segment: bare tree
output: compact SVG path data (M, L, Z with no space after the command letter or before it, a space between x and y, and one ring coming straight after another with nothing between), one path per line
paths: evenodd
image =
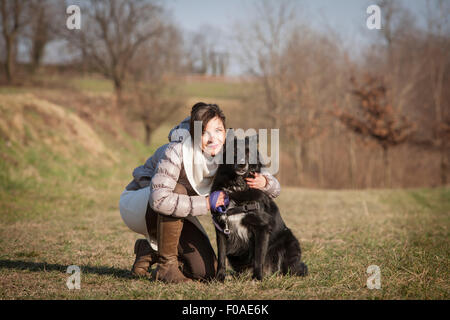
M407 99L412 97L412 92L416 90L424 74L424 69L426 69L426 60L422 59L420 55L421 50L420 43L421 32L415 22L417 19L408 8L404 7L400 2L391 0L380 0L378 3L383 13L383 27L380 34L383 44L377 48L378 59L382 60L383 70L374 70L372 71L384 72L386 85L390 88L391 92L392 103L395 104L398 111L402 112L404 106L411 102ZM403 81L406 77L410 81Z
M326 111L329 105L340 98L336 94L344 85L342 79L343 69L338 66L342 62L343 56L337 42L334 34L323 34L313 30L306 25L297 23L293 3L285 1L280 3L265 1L258 4L256 8L257 16L247 25L241 25L238 30L239 47L244 50L241 60L258 82L261 93L254 94L264 97L260 111L274 128L282 128L282 137L285 141L282 145L288 149L284 152L290 156L298 177L296 182L305 183L305 174L308 170L310 154L317 160L315 164L319 185L323 183L324 175L320 152L322 152L321 142L317 141L325 134L332 123L332 117L326 117Z
M211 75L217 75L218 71L218 53L213 50L209 52L209 63L211 71Z
M129 109L131 117L139 121L143 124L145 132L144 141L146 145L150 145L152 134L160 125L174 114L185 103L177 91L176 87L171 86L165 81L162 80L158 83L153 83L149 84L139 81L133 81L129 83L127 90L127 94L124 100ZM165 92L165 94L160 93Z
M229 54L226 52L222 52L218 54L218 73L222 76L224 76L227 72L229 64Z
M313 33L300 23L301 19L291 19L292 7L287 3L280 4L261 0L253 11L258 15L243 22L235 34L239 41L237 49L245 51L240 60L253 77L247 88L257 89L248 95L246 105L255 105L255 118L249 126L261 125L281 128L284 168L289 167L286 177L289 183L332 187L393 185L410 186L423 184L434 185L438 162L440 156L440 179L444 184L449 173L448 158L449 111L450 91L446 90L450 79L448 30L442 18L448 19L448 1L430 0L437 9L434 16L428 20L434 31L429 33L420 18L399 1L378 1L382 7L383 17L383 29L376 33L375 40L362 59L344 58L351 55L351 48L345 51L335 34L326 34L313 29ZM326 116L325 110L335 103L341 107L353 109L338 115L340 121ZM374 79L355 83L349 83L350 74L358 74L371 73ZM381 162L371 155L373 148L380 149ZM426 164L426 170L418 170L414 177L408 173ZM418 139L425 141L426 145L410 144ZM359 170L358 163L362 164L367 170ZM300 179L296 179L292 172L300 175Z
M159 37L152 38L136 52L135 57L130 64L130 71L132 75L127 83L125 87L124 102L131 117L143 124L145 132L144 142L149 146L152 134L160 125L174 114L184 103L184 99L177 85L177 81L173 81L173 76L179 73L181 69L181 58L183 53L181 37L181 32L173 25L166 22L164 29L164 33Z
M33 74L40 66L45 53L45 49L48 43L56 39L59 33L58 29L63 28L64 24L63 17L63 10L59 10L61 2L58 0L29 0L27 3L29 16L28 17L29 22L30 22L24 32L24 36L29 42L29 50L30 70Z
M206 35L200 32L194 33L187 33L185 41L186 60L185 65L188 73L206 74L208 69L208 56L209 46L207 42Z
M0 8L1 30L6 48L5 49L5 61L4 66L7 80L10 84L14 81L15 75L15 70L17 54L18 37L28 23L26 11L27 7L26 5L27 1L25 0L0 0Z
M418 19L397 2L390 0L384 0L379 2L385 14L383 37L386 43L386 55L378 57L385 60L378 72L383 70L386 75L386 84L391 90L392 101L399 112L403 111L404 106L408 106L408 112L415 112L421 123L421 130L410 142L427 150L439 150L441 184L446 185L448 178L448 148L445 130L449 106L445 98L445 87L450 77L450 39L448 35L450 31L449 17L450 13L450 6L447 1L427 1L426 22L426 28L420 28L413 23ZM431 105L432 112L427 111L416 102L420 99L422 105Z
M141 46L151 39L160 36L163 30L160 17L163 9L150 0L125 0L121 1L109 0L90 0L83 10L85 12L82 29L78 32L69 34L69 41L77 46L91 67L113 81L118 103L120 104L124 82L129 72L130 63Z
M434 106L434 126L433 139L436 146L438 147L440 155L440 170L441 184L446 185L448 181L447 173L449 165L448 162L448 148L450 116L447 111L450 109L450 103L444 99L444 91L450 80L450 23L449 19L450 11L450 5L444 1L440 0L432 4L428 2L427 21L427 31L428 33L425 59L429 60L429 82L431 86L432 99Z
M198 31L185 34L185 64L186 72L204 75L208 73L212 75L225 74L228 63L228 53L223 44L223 32L219 29L209 25L205 25L200 27Z
M241 51L240 59L242 63L247 69L250 74L257 78L263 90L265 97L265 115L270 118L272 126L276 128L280 128L283 116L283 109L290 106L283 101L284 94L283 89L289 87L284 76L290 66L283 62L282 56L285 45L295 22L294 7L291 1L282 1L278 3L267 1L257 2L254 11L256 14L249 23L239 25L235 31L236 38Z

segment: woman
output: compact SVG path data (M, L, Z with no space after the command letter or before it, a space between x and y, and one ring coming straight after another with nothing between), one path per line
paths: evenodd
M148 269L153 263L158 262L152 278L170 283L188 282L192 280L208 280L215 276L217 261L216 256L207 235L196 216L207 215L216 208L223 205L226 194L222 191L214 204L208 196L218 165L213 159L222 151L226 136L225 116L219 107L213 104L198 103L192 107L191 116L187 118L170 132L168 139L172 142L161 147L141 166L133 171L133 180L122 194L120 201L120 212L125 224L133 231L145 235L147 239L138 239L135 244L136 258L132 268L133 275L150 277ZM279 196L280 186L276 178L267 172L246 180L250 187L261 189L272 197ZM194 141L195 122L200 120L202 124L200 141Z

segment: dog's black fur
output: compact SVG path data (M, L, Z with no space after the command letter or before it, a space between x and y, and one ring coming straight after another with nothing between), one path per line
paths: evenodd
M245 178L254 177L254 173L261 172L262 165L258 154L258 164L249 164L249 156L250 152L249 143L250 139L246 136L245 143L241 141L241 146L245 144L245 161L237 161L238 149L238 139L234 138L234 164L220 164L211 191L221 190L226 192L231 200L228 209L241 206L250 202L255 201L259 202L260 210L228 216L228 227L231 231L228 236L216 228L216 233L218 249L218 267L216 279L223 281L225 277L226 257L236 272L242 272L248 269L253 269L253 278L261 280L265 273L275 273L288 274L300 276L305 276L308 272L307 267L301 260L301 250L299 242L288 227L287 228L274 201L261 190L248 187ZM220 227L224 230L226 216L219 213L213 213L214 218Z

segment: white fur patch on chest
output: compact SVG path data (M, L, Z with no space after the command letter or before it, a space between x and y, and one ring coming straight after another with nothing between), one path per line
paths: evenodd
M247 228L242 225L241 221L245 215L245 213L239 213L241 214L236 214L229 216L228 217L228 229L229 227L231 234L229 235L233 237L237 237L243 242L247 243L249 239L249 236Z

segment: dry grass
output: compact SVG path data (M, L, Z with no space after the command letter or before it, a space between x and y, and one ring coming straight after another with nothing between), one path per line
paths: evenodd
M103 156L107 160L117 160L117 156L107 150L103 142L92 128L84 121L74 113L67 110L57 105L41 99L29 93L23 94L5 94L1 95L0 106L0 112L3 116L0 120L0 136L6 142L21 145L38 145L45 146L51 149L56 153L67 157L75 155L73 153L81 150L94 156Z
M310 270L310 275L305 278L272 275L259 282L252 281L248 275L234 276L231 271L225 283L194 283L186 285L169 285L131 277L129 270L133 261L133 243L139 236L126 228L118 212L119 195L131 177L132 170L150 155L157 143L150 149L125 136L129 149L119 148L113 139L107 139L99 135L107 150L116 150L119 160L106 165L101 161L95 161L84 152L78 152L77 157L65 156L56 149L36 143L21 145L0 140L0 286L0 299L448 299L450 291L449 276L449 249L450 189L382 190L348 191L315 190L283 187L281 195L276 201L287 224L301 241L304 259ZM82 269L81 290L68 290L66 269L70 265L78 265ZM366 286L368 265L377 264L381 270L381 290L369 290ZM202 221L215 247L214 231L209 217L202 217ZM166 130L162 130L155 139L166 139ZM30 125L41 123L40 113L37 120L26 122Z
M10 212L2 212L0 264L0 298L17 299L93 299L339 299L449 299L448 212L449 190L397 191L392 195L390 191L317 191L285 188L277 201L287 223L299 238L304 249L304 259L310 267L310 276L304 278L271 276L260 282L254 282L247 276L226 279L225 283L196 283L188 285L169 285L131 278L129 270L133 260L133 243L138 236L129 230L122 222L117 209L117 201L124 184L122 179L110 176L101 190L74 190L73 195L78 194L79 199L60 197L53 199L38 197L39 201L51 204L41 212L26 214L27 208L11 222L6 219ZM82 268L81 290L69 291L64 283L69 275L65 273L67 266L75 264ZM366 268L373 263L381 267L382 290L370 290L366 288ZM414 202L413 193L425 194L428 202L432 196L442 199L432 203L436 210L425 208ZM212 239L214 239L212 224L205 216L202 221ZM368 213L363 210L363 201L367 203ZM410 208L403 207L405 202Z

